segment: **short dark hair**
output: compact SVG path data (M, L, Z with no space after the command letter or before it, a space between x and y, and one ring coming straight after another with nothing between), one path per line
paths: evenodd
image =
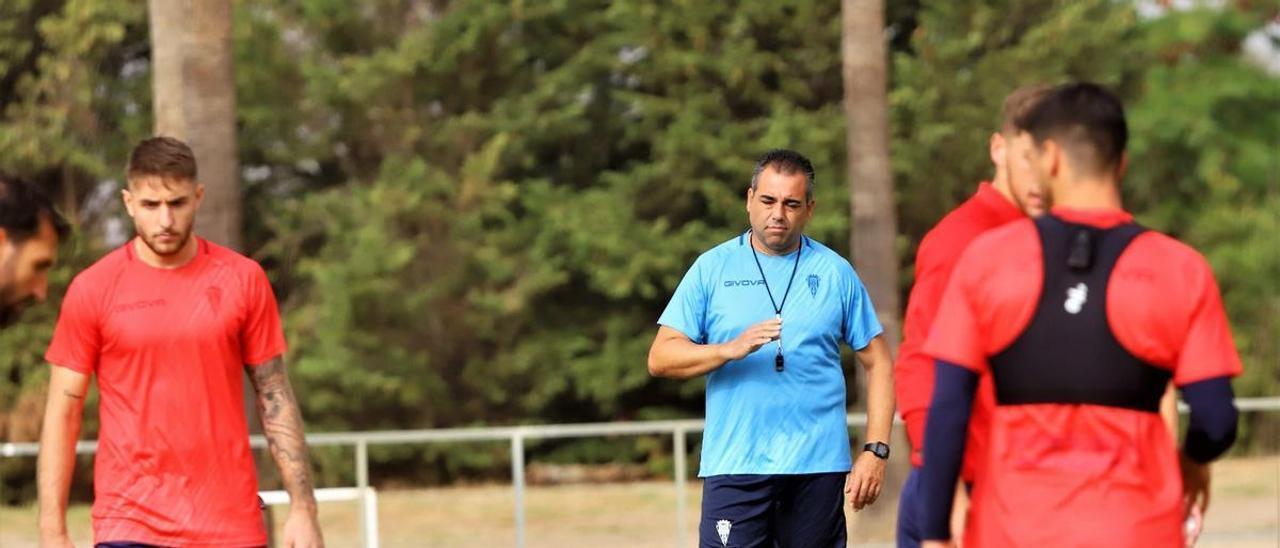
M0 173L0 228L4 229L9 240L15 244L21 244L38 232L42 221L50 222L60 240L65 239L70 231L68 223L54 208L49 198L33 186L18 178Z
M1026 119L1028 113L1046 96L1055 88L1049 84L1030 84L1019 87L1009 94L1003 102L1001 110L1000 131L1007 134L1015 132L1026 131L1026 127L1018 125Z
M1127 145L1128 131L1122 102L1117 96L1100 85L1087 82L1074 82L1058 86L1033 107L1018 124L1031 134L1038 146L1051 137L1061 145L1076 169L1090 173L1098 173L1117 167L1120 163Z
M789 149L772 149L763 154L757 161L753 173L750 186L751 190L756 190L758 186L759 175L771 166L781 174L788 175L803 173L806 180L806 199L813 200L813 188L815 181L815 172L810 160L800 153Z
M187 144L176 138L164 136L159 136L146 139L137 144L131 152L127 168L127 178L131 181L137 178L152 176L167 179L174 179L195 181L197 176L197 167L194 153Z

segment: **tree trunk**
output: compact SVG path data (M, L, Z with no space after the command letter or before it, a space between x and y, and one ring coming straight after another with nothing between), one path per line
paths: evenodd
M900 337L899 293L897 284L898 264L896 253L896 211L889 155L886 49L884 39L884 8L882 0L843 0L843 59L844 103L847 119L847 141L851 210L850 242L854 263L875 305L879 319L886 329L886 338L895 349Z
M195 230L200 236L236 250L241 250L242 203L236 147L236 109L231 34L232 0L149 0L150 26L152 49L155 133L181 139L193 149L198 164L199 180L207 188Z
M879 319L885 329L885 338L895 353L900 336L900 317L896 244L896 213L888 143L887 62L883 0L842 0L842 45L844 104L847 120L847 149L851 215L850 244L852 260L872 299ZM873 524L893 514L908 467L907 458L909 452L901 432L895 432L891 462L887 470L884 491L878 502L851 522L855 527L859 519ZM856 395L865 391L865 374L858 367ZM865 402L859 401L859 408L865 409ZM860 439L854 450L861 447Z

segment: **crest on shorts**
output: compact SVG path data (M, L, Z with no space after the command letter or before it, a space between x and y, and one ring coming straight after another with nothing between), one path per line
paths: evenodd
M819 276L815 274L810 274L807 278L808 287L812 296L816 297L816 294L819 288L820 280Z
M727 546L729 536L732 524L729 520L720 520L716 522L716 531L722 543L722 545Z

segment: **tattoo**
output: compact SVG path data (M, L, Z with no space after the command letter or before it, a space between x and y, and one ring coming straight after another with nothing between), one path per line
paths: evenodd
M300 410L287 376L283 357L276 357L268 362L247 368L249 376L257 394L256 405L270 453L278 468L285 488L294 504L303 503L315 508L314 490L311 477L308 452Z

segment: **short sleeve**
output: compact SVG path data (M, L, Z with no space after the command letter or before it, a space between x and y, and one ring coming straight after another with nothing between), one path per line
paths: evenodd
M925 345L925 353L936 359L959 365L982 374L987 366L982 337L979 331L977 308L973 299L976 294L972 282L973 258L971 253L966 252L957 265L948 283Z
M70 369L83 374L92 375L96 370L101 349L100 305L91 295L90 284L78 276L70 285L62 303L52 340L44 357L49 363Z
M1198 301L1176 361L1174 376L1175 384L1181 386L1216 377L1233 377L1242 373L1242 364L1232 337L1217 283L1207 263L1203 263L1205 272Z
M870 343L872 339L883 332L883 328L878 320L874 306L865 287L851 268L847 277L848 295L846 308L844 312L842 336L845 342L855 350L862 350Z
M286 345L278 310L276 298L268 280L261 268L256 266L249 278L245 292L246 304L246 315L241 327L241 349L244 363L250 365L259 365L285 353Z
M658 324L672 328L682 333L695 343L704 344L707 337L706 314L708 294L703 279L703 259L699 258L686 273L659 319Z

